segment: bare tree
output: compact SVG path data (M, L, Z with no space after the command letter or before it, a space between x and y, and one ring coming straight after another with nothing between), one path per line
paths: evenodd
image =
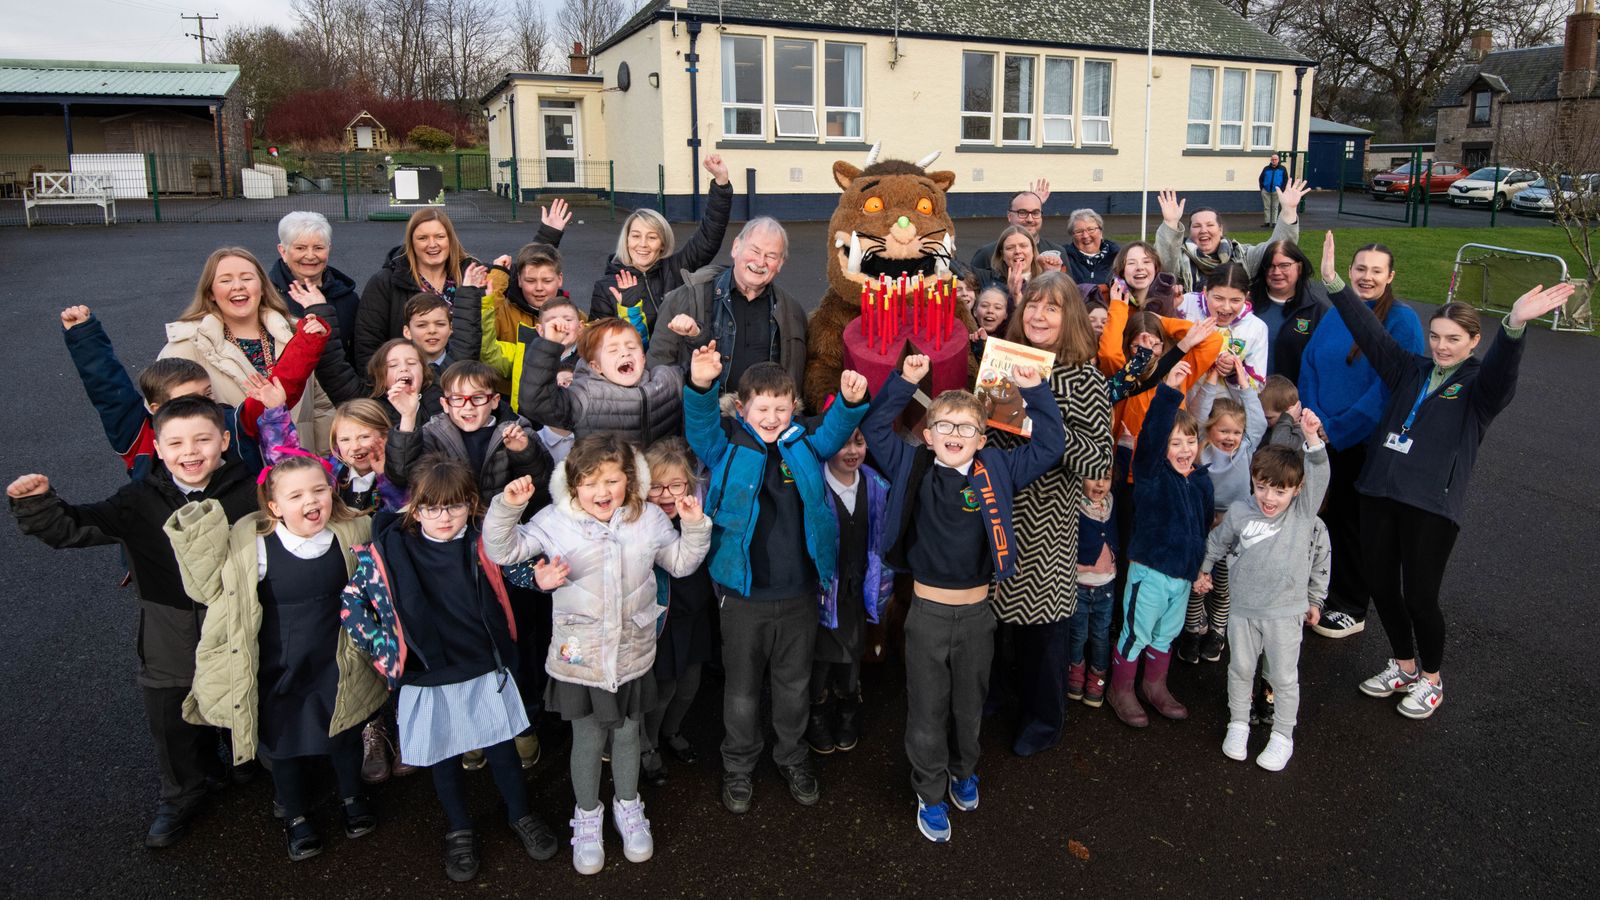
M492 0L435 0L431 55L440 62L445 71L443 99L453 101L463 111L475 109L477 100L507 56L506 43L503 39L503 24Z
M322 86L307 77L311 68L309 56L296 38L272 25L250 25L228 28L223 35L221 52L216 61L240 66L239 79L246 105L252 116L261 118L279 101L299 91Z
M512 12L512 21L509 28L511 44L509 51L509 63L521 71L534 72L545 71L556 57L551 44L553 35L539 0L517 0Z
M1573 250L1587 268L1583 274L1593 286L1600 278L1600 174L1600 134L1600 105L1591 100L1562 100L1554 104L1530 104L1501 107L1502 158L1538 172L1550 190L1555 224L1562 228Z
M566 0L556 17L556 25L568 47L575 43L581 44L587 53L591 51L613 33L622 22L626 11L621 0Z
M1571 0L1525 0L1521 3L1511 4L1498 10L1497 20L1490 26L1495 33L1495 46L1521 48L1545 45L1561 41L1565 17L1574 9Z

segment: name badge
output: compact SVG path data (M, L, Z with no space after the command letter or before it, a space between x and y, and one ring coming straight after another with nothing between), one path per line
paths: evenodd
M1412 440L1402 434L1396 433L1389 433L1384 444L1385 448L1391 450L1404 454L1408 454L1412 447Z

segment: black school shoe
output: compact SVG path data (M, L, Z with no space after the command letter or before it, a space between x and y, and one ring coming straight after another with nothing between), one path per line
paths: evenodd
M737 815L741 815L748 812L753 798L753 783L750 773L732 772L724 772L721 794L721 801L728 811Z
M1215 630L1206 632L1200 642L1199 651L1199 658L1207 662L1219 662L1226 645L1226 640L1222 633Z
M530 813L510 826L531 858L538 861L547 861L555 857L558 847L558 842L552 830L542 819Z
M781 766L780 770L794 799L803 806L814 806L820 798L820 784L808 765L803 763L795 766Z
M1201 657L1200 649L1204 633L1184 630L1180 635L1175 645L1174 653L1180 661L1187 663L1198 663Z
M314 825L303 815L285 823L288 858L294 862L302 861L318 855L323 851L323 843Z
M657 787L663 786L667 783L668 778L659 749L641 753L640 759L641 773L648 783Z
M449 832L445 836L445 873L450 880L457 882L466 882L476 877L479 869L479 859L473 831L469 829Z
M674 735L663 736L663 742L679 762L688 765L692 765L696 763L699 757L692 744L680 735Z
M147 848L160 849L169 847L177 843L185 833L190 822L198 811L199 803L194 803L187 807L181 807L168 801L163 801L158 804L157 811L144 839L144 844Z
M378 821L364 797L352 797L342 799L342 808L344 831L347 838L354 839L367 835L376 829Z
M861 707L861 694L857 694L838 698L837 703L838 720L835 735L835 747L838 751L845 752L853 750L859 742L860 730L859 714Z

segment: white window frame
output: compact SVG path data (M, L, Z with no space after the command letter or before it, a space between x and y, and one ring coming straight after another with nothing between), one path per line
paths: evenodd
M1278 72L1270 70L1256 70L1250 92L1251 106L1250 144L1253 149L1271 149L1275 147L1278 95L1277 90L1279 81ZM1272 93L1265 110L1261 108L1259 91L1264 79L1272 84ZM1265 128L1265 140L1257 140L1257 132Z
M1192 66L1190 70L1189 90L1186 104L1185 147L1189 149L1212 149L1215 133L1214 124L1216 105L1219 94L1220 71L1217 67L1207 66ZM1197 117L1194 107L1197 76L1204 72L1209 78L1209 95L1207 99L1207 109L1203 118ZM1190 138L1190 130L1196 126L1205 127L1205 140L1197 142Z
M1001 67L1000 114L1000 136L1002 145L1019 146L1034 146L1036 130L1035 111L1039 92L1038 88L1039 60L1037 55L1006 53ZM1007 111L1006 106L1008 65L1014 60L1018 62L1019 81L1018 88L1019 95L1025 83L1028 95L1024 98L1019 96L1019 109L1015 111ZM1007 122L1020 122L1026 132L1024 137L1006 139ZM1021 73L1025 67L1028 76L1023 80Z
M748 141L766 141L766 104L767 86L765 62L767 55L765 38L758 35L723 34L720 44L720 63L725 73L728 67L737 65L737 53L729 51L743 42L751 42L760 51L756 62L762 85L762 95L758 103L729 101L727 97L728 76L724 74L722 87L722 132L725 140ZM755 110L759 118L759 127L756 133L731 132L728 128L728 114L729 110Z
M1491 124L1493 120L1493 97L1490 91L1485 89L1472 92L1469 96L1470 101L1468 109L1468 124L1478 126ZM1478 101L1480 97L1484 99L1484 115L1482 119L1477 118L1478 106Z
M996 102L999 98L995 88L995 80L1000 67L996 64L1000 55L994 52L963 50L961 60L960 114L958 120L958 142L967 145L994 145L997 134L996 122L999 103ZM967 59L968 55L987 57L989 61L990 74L989 93L991 109L987 111L976 111L968 110L965 105L968 89L966 82ZM988 134L986 138L967 138L965 126L969 118L983 117L989 119Z
M1112 120L1115 110L1115 74L1116 68L1113 60L1106 59L1086 58L1082 61L1082 90L1086 90L1089 82L1088 72L1090 65L1104 65L1107 73L1105 84L1105 115L1090 115L1086 100L1080 101L1079 107L1083 146L1112 146L1114 138ZM1090 126L1102 123L1105 128L1105 140L1089 140Z
M817 40L776 36L772 38L772 79L773 117L775 137L781 139L814 141L819 137L817 117L818 95ZM804 45L809 48L809 77L803 79L810 89L811 101L810 105L778 103L778 52L780 43L795 45ZM809 129L795 130L785 126L783 113L803 114L805 122L809 123ZM799 117L791 115L791 119Z
M1244 150L1246 145L1246 124L1250 95L1249 70L1236 68L1224 68L1221 75L1222 90L1218 93L1216 140L1218 150ZM1231 79L1237 86L1238 114L1236 118L1225 118L1229 101L1229 85ZM1232 140L1227 137L1228 129L1236 129L1237 138Z
M1043 77L1039 79L1041 120L1040 137L1043 144L1049 146L1073 146L1076 141L1075 123L1076 95L1079 83L1078 74L1078 59L1074 57L1045 56L1043 66ZM1053 63L1057 67L1064 66L1067 72L1066 99L1066 113L1050 113L1050 72ZM1049 127L1050 123L1065 123L1065 138L1052 140Z
M827 67L828 49L833 48L844 48L856 50L855 60L860 84L859 106L838 106L824 105L823 133L825 141L847 141L858 142L862 140L864 132L865 72L865 45L847 42L825 41L824 46L821 85L822 91L820 95L825 105L827 98ZM828 117L835 113L848 115L853 113L856 126L854 133L847 132L840 135L827 135ZM842 58L847 69L849 65L848 55ZM845 76L848 83L848 71Z

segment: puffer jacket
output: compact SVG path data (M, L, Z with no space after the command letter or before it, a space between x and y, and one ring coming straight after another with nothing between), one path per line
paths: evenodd
M513 420L493 422L484 426L496 429L487 448L482 468L477 472L480 495L487 498L501 491L511 480L528 474L536 485L544 485L550 477L553 461L548 451L535 433L536 429L520 415ZM397 427L390 430L385 457L385 474L390 481L403 489L409 489L408 471L425 453L438 452L452 459L471 464L462 434L446 413L431 417L414 431L403 431ZM513 425L520 425L529 438L527 446L522 451L512 451L504 445L504 433Z
M540 424L571 430L580 437L595 432L614 432L643 448L658 438L681 434L683 372L673 365L649 365L637 386L627 387L609 382L582 360L577 361L570 386L564 389L555 382L565 348L560 344L530 333L527 337L519 387L519 411Z
M877 623L893 597L895 571L884 562L880 549L880 543L890 488L889 481L869 466L863 464L857 472L863 481L865 500L867 504L867 561L863 595L868 621ZM824 583L819 590L819 623L823 628L838 629L838 577L836 572L835 577ZM837 516L833 491L829 488L824 491L824 497L829 513ZM857 502L861 502L861 494L859 490Z
M527 343L540 336L537 330L538 320L533 314L514 309L509 314L496 308L499 301L495 294L496 289L491 281L491 288L483 297L480 313L480 339L479 359L494 370L500 379L496 386L498 391L509 400L513 411L520 411L521 402L520 391L517 386L521 384ZM577 359L575 344L560 360L559 369L571 372ZM510 314L514 321L505 321Z
M364 370L373 353L387 340L403 337L402 329L405 325L404 307L410 298L422 290L413 276L403 246L396 246L390 250L382 267L369 279L362 292L357 308L353 339L355 369ZM453 302L456 286L452 283L446 286L435 286L444 298ZM461 263L462 271L478 261L470 257L464 257Z
M200 319L166 323L167 342L157 358L185 358L202 365L210 376L213 399L225 406L239 406L247 400L244 383L258 371L242 350L224 336L224 325L216 315L207 315ZM302 433L313 435L315 446L327 446L334 412L333 404L309 373L328 338L302 345L311 351L304 358L295 342L297 324L276 311L263 309L261 315L265 330L272 337L275 353L274 371L289 359L296 376L284 375L286 389L293 380L304 378L304 390L293 409L294 420ZM254 414L246 418L253 423Z
M644 499L643 488L651 482L643 454L634 452L631 502L639 505L640 513L629 519L627 507L614 511L610 522L601 522L582 510L567 485L564 466L551 479L552 504L539 511L529 523L517 525L526 507L508 503L503 494L494 499L484 520L485 547L490 560L510 566L542 554L560 558L571 568L566 582L552 594L553 629L544 669L556 679L615 692L620 685L651 671L656 651L657 619L666 609L657 605L656 565L678 578L691 574L703 561L710 547L711 519L705 515L697 522L684 521L681 535L658 507Z
M750 548L759 518L759 500L768 456L775 448L793 475L802 500L807 554L814 562L819 583L830 583L836 574L838 531L834 514L827 509L822 464L838 452L867 414L868 405L837 402L809 426L795 420L778 438L775 447L768 445L741 416L722 418L716 391L701 391L689 383L684 389L685 433L692 450L711 473L705 504L707 515L715 521L715 540L709 570L716 583L746 596L751 588Z
M171 541L186 591L195 602L208 607L197 645L194 680L182 708L186 722L231 729L235 766L254 758L258 731L258 701L259 635L264 615L259 597L257 529L263 515L253 512L229 528L224 510L215 499L180 507L168 520L163 529ZM328 639L337 642L338 687L329 732L330 737L359 726L387 700L387 689L365 656L342 628ZM356 559L349 548L370 539L371 519L364 516L350 521L330 523L350 574L356 570Z
M715 339L726 372L730 370L733 349L737 346L736 322L731 303L744 301L743 296L735 297L730 270L724 267L708 267L685 276L684 284L664 299L658 316L670 322L677 314L688 314L700 327L700 333L692 338L681 336L669 329L658 330L649 346L647 360L650 365L673 365L687 370L694 350ZM771 298L773 331L769 359L782 365L798 385L803 385L807 351L807 321L803 308L775 283L768 287ZM736 386L721 385L722 393Z
M336 268L327 266L319 286L326 302L333 307L340 332L344 339L341 345L344 349L347 360L354 366L354 348L351 339L354 334L356 314L359 298L354 280ZM288 298L288 286L295 278L281 258L268 271L269 280L284 298Z

